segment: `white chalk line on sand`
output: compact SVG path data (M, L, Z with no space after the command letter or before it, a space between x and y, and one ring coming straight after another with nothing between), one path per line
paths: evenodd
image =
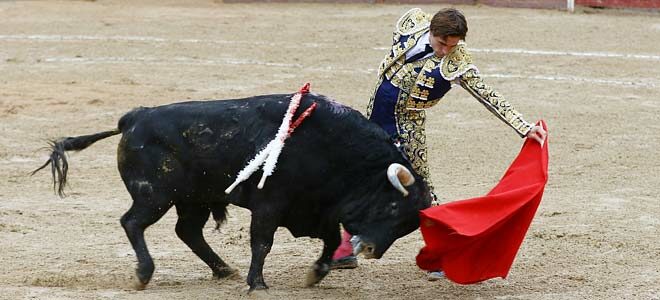
M297 43L267 42L250 40L250 41L214 40L202 39L170 39L158 37L144 36L101 36L79 35L0 35L0 40L17 41L43 41L47 42L70 41L110 41L133 42L183 43L199 43L222 44L243 44L273 46L291 48L298 48L302 47L313 48L335 48L348 47L330 43ZM660 61L660 55L646 54L628 54L605 52L554 51L521 49L511 48L496 49L480 48L470 48L469 50L473 52L489 53L512 54L547 56L571 56L601 58L609 58L630 59ZM375 47L371 49L381 51L387 51L390 47Z
M298 48L302 47L311 48L341 48L337 45L305 42L296 43L269 42L252 40L246 41L218 40L196 39L169 39L157 37L143 36L99 36L77 35L0 35L0 40L15 41L41 41L45 42L80 41L105 41L128 42L144 42L167 43L197 43L229 45L241 45L239 44L253 45L270 46L282 48Z
M469 48L470 51L474 52L493 53L516 54L536 55L555 56L576 56L585 57L608 58L640 59L641 60L653 60L660 61L660 55L651 55L629 54L624 54L604 52L582 52L560 51L533 50L519 49L485 49Z
M258 65L270 67L291 68L314 72L326 72L350 74L373 74L377 71L374 69L355 69L327 67L311 67L298 64L268 62L256 60L239 60L235 59L217 60L210 60L181 57L177 57L169 59L162 59L151 57L100 57L96 58L78 57L51 57L40 60L42 63L87 64L139 64L162 65L186 65L201 66L236 65ZM587 83L603 85L608 85L632 87L653 88L660 86L659 83L644 81L632 81L605 79L555 75L554 76L542 75L503 74L495 73L481 75L486 78L508 78L575 83Z
M527 76L529 75L501 74L487 74L481 76L485 77L498 78L516 78L520 79L543 80L549 81L572 82L581 82L597 84L608 85L615 85L635 87L642 87L653 88L659 85L654 83L648 82L643 82L623 81L606 79L588 78L573 76L557 76L535 75Z
M220 61L218 60L210 60L181 57L175 57L167 60L151 57L99 57L95 58L77 57L53 57L41 59L41 62L50 63L92 64L126 64L141 63L159 65L175 65L179 64L184 65L260 65L276 67L295 68L303 68L303 65L299 64L280 63L272 62L266 62L254 60L244 60L228 59Z

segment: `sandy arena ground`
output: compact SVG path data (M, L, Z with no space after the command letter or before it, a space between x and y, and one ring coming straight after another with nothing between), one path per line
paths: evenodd
M411 6L296 4L230 5L208 1L96 1L0 1L0 267L0 299L230 299L247 297L245 279L249 264L249 212L232 206L227 224L217 233L210 222L204 230L211 246L241 273L241 279L213 281L210 270L174 235L175 210L147 230L146 237L157 267L150 285L143 291L133 290L136 257L118 221L132 203L116 169L116 137L108 138L79 153L70 153L70 197L61 199L53 194L49 172L26 176L46 159L46 139L87 134L112 129L122 114L135 107L158 105L190 99L220 99L296 91L307 80L314 90L363 111L375 80L375 69L388 48L394 21ZM660 299L660 156L660 15L649 14L583 13L462 6L470 25L468 41L482 74L532 121L545 118L550 128L550 177L543 200L507 279L496 279L466 287L446 281L429 282L413 261L423 243L418 231L398 241L381 260L361 260L359 269L332 272L315 288L303 288L304 273L320 253L321 241L305 238L294 239L286 230L278 231L272 252L267 259L264 275L271 288L265 297L292 299ZM459 87L429 112L428 130L433 178L443 200L470 198L488 192L520 149L522 140ZM421 6L432 12L443 6Z

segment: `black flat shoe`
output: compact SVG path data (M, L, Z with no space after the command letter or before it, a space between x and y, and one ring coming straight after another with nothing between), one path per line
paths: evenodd
M352 269L357 268L358 264L357 258L353 255L350 255L339 259L333 260L330 265L330 269L332 270L337 269Z

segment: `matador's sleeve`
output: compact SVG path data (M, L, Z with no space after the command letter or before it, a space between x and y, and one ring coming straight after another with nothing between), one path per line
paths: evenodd
M533 125L523 119L522 114L515 110L513 106L491 87L483 82L483 81L476 70L469 70L460 77L460 85L491 111L495 115L510 126L522 137L526 136L526 135L533 126Z
M445 79L459 84L496 116L515 130L521 137L525 136L534 125L524 120L521 113L514 109L512 105L490 86L484 83L476 66L472 64L472 60L471 56L467 51L465 43L461 42L447 56L443 57L441 64L441 74Z

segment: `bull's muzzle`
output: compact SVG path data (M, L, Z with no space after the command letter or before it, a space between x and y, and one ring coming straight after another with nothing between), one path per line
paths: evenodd
M350 240L353 250L353 255L357 256L358 255L362 253L362 255L363 253L365 258L369 259L373 258L377 258L375 253L376 249L375 245L373 243L369 243L362 241L360 237L356 235L355 234Z

